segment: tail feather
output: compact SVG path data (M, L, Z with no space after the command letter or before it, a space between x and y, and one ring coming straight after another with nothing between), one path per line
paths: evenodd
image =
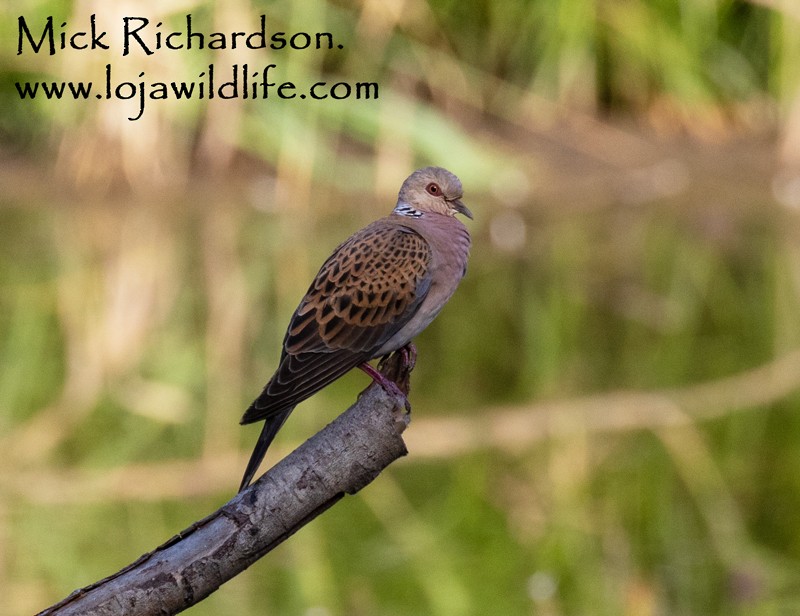
M240 492L249 486L259 467L270 445L278 432L294 408L291 407L273 416L266 419L265 422L247 466L238 492Z

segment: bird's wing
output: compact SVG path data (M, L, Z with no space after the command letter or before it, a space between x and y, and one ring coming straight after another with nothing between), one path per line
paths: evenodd
M309 397L359 364L372 358L374 353L412 317L429 290L431 283L430 271L431 249L427 241L414 231L383 219L361 230L339 246L323 265L291 319L285 338L279 367L261 394L243 416L242 423L248 423L273 416Z

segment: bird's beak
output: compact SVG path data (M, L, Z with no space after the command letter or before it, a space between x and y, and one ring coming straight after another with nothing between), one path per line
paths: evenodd
M459 198L450 201L451 204L457 212L462 214L471 220L473 220L473 216L471 212L464 204Z

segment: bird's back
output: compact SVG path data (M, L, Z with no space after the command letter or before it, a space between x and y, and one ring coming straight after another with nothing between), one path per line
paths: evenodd
M431 263L434 258L430 243L414 229L389 216L367 226L342 243L324 263L292 317L285 338L278 368L260 395L245 413L242 423L248 423L277 414L296 405L358 365L379 355L378 351L413 319L432 285Z

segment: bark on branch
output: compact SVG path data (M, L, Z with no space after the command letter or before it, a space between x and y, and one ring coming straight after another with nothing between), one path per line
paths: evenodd
M175 614L197 603L270 551L347 494L353 494L371 482L390 463L407 453L402 434L410 420L402 398L391 396L374 383L362 394L354 405L271 469L249 488L212 513L113 575L76 591L60 602L42 611L39 616L93 615L100 616ZM402 367L399 356L395 355L381 367L383 373L396 381L405 392L408 388L408 371Z

